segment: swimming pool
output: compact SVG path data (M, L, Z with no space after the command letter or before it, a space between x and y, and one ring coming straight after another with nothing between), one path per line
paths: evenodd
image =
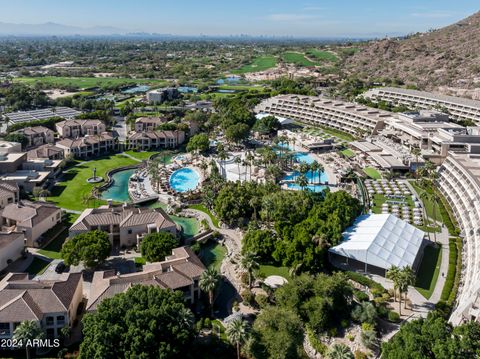
M198 185L200 181L200 177L196 170L186 167L175 171L170 177L169 181L171 188L178 192L186 192L195 189Z
M116 202L130 202L130 198L128 192L128 188L129 178L135 173L135 169L130 169L128 170L120 171L112 175L113 182L111 186L107 190L102 192L101 197L102 199L106 200L110 199Z
M122 91L122 93L127 94L133 94L147 92L150 88L150 86L146 85L140 85L131 88L125 89L127 90Z
M318 184L319 176L319 172L317 171L314 172L310 171L305 174L309 183L306 188L313 192L320 192L328 186L323 184ZM287 188L295 190L299 190L303 189L297 184L293 182L297 179L296 178L301 174L298 172L294 172L287 175L282 179L285 181L294 181L287 184ZM324 172L320 172L320 183L328 183L328 178Z

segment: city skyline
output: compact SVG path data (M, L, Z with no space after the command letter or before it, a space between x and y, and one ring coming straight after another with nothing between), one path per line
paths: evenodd
M56 0L39 1L23 0L13 2L0 0L3 10L0 20L4 24L2 33L15 33L20 31L18 26L11 26L11 31L6 24L23 25L53 23L88 31L92 34L143 32L193 36L204 35L212 36L229 35L313 37L364 37L390 35L400 35L442 27L455 22L476 12L478 4L470 0L454 3L444 0L406 1L394 4L376 0L361 3L351 0L345 0L340 3L331 1L305 1L292 3L287 1L264 1L260 4L251 0L235 3L227 3L215 0L200 3L192 0L185 0L181 4L162 1L143 0L134 4L126 1L116 2L109 0L96 1L88 0L78 3L67 3Z

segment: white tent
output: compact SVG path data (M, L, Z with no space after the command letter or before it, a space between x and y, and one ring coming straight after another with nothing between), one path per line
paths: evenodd
M404 267L408 265L413 267L416 258L422 244L425 233L422 231L391 214L371 214L358 217L354 224L343 235L344 241L340 244L329 249L329 252L387 270L393 266Z

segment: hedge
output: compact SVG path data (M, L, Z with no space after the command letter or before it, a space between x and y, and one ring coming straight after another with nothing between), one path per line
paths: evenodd
M446 279L441 295L441 301L445 302L448 306L452 305L456 297L460 280L461 272L462 261L461 257L462 247L462 240L459 238L450 238L449 243L449 263L447 275Z

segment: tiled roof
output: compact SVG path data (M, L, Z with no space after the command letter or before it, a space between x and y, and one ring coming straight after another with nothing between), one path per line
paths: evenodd
M81 127L98 125L102 125L104 123L100 120L86 120L76 119L74 120L62 121L57 123L56 126L61 127L68 127L81 126Z
M165 118L155 117L140 117L135 120L136 123L155 124L160 124L168 121L169 120Z
M7 232L0 232L0 249L1 249L7 246L11 243L19 239L20 237L23 241L25 239L24 234L21 232L11 232L5 233Z
M51 204L35 202L25 201L21 201L18 203L13 203L6 205L4 209L0 211L0 216L6 218L17 221L17 225L31 228L33 227L61 209Z
M30 135L46 133L53 133L55 132L46 127L42 126L34 126L32 127L27 127L21 130L17 131L18 132L22 132L26 135Z
M130 140L147 139L161 139L174 138L178 138L183 131L179 131L175 130L176 131L150 131L134 132L128 136Z
M27 158L29 159L48 158L55 155L59 153L63 153L65 151L64 150L51 144L46 144L27 152Z

